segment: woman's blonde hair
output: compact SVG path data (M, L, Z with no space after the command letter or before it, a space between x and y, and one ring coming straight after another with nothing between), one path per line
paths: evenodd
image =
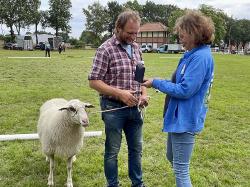
M126 9L126 10L119 14L117 19L115 23L115 33L118 33L118 28L123 29L127 22L132 19L134 21L138 22L139 25L141 22L141 20L138 12L136 11L134 11L130 9Z
M214 33L215 31L214 24L211 18L204 16L200 11L192 10L188 10L185 15L177 19L174 29L175 33L179 34L179 33L184 31L185 32L189 34L194 36L196 45L209 44L214 40Z

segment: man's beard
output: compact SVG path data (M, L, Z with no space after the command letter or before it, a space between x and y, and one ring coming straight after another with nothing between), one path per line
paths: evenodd
M122 40L121 43L125 45L130 45L135 41L130 41Z

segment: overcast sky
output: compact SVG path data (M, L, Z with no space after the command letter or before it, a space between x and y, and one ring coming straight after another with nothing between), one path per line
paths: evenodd
M154 4L170 4L178 6L180 8L187 8L196 9L198 8L200 4L206 4L222 10L228 15L238 19L244 19L242 18L250 19L250 1L248 0L237 0L239 1L231 0L225 0L221 1L215 0L150 0L156 3ZM72 16L72 18L70 22L70 24L72 28L70 35L78 39L81 33L85 28L85 24L86 22L84 14L82 13L82 9L87 7L92 4L98 0L71 0L72 4L71 12ZM48 5L48 0L41 0L41 5L40 9L45 10L47 10L49 6ZM8 34L8 29L3 25L1 28L0 33L3 34ZM103 5L107 5L108 0L99 0L99 2ZM120 5L128 1L126 0L118 0L117 1ZM146 0L136 0L141 4L145 4ZM56 32L50 29L46 29L46 31L49 31L53 33ZM30 32L34 32L34 30L31 26ZM25 33L27 30L23 31L21 32Z

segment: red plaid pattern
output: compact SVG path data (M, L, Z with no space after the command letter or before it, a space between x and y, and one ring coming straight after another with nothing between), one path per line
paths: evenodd
M125 90L133 90L141 93L141 88L140 83L134 80L136 65L141 59L141 53L139 48L137 44L135 43L132 44L133 51L132 60L129 56L126 51L121 45L121 44L117 39L115 35L109 39L105 42L98 48L94 58L93 63L92 70L88 77L89 80L101 80L105 83L113 87ZM141 94L135 94L137 97Z

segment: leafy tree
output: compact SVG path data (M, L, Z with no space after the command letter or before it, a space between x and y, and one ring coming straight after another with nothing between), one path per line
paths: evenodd
M49 12L48 24L49 22L50 27L54 28L56 32L56 36L58 36L58 34L59 30L64 31L70 31L71 28L70 27L69 22L71 18L70 8L72 7L71 2L70 0L50 0L49 3L50 7L49 10L48 14Z
M41 20L41 12L40 11L36 11L35 13L34 11L34 16L32 20L32 23L35 24L35 30L36 40L36 44L38 44L38 35L37 37L38 26Z
M2 21L2 22L6 24L6 26L10 28L10 32L12 40L14 40L15 36L14 37L14 32L13 28L15 23L16 23L18 18L17 15L16 10L17 10L19 5L18 0L0 0L0 5L1 3L0 10L0 18Z
M99 44L100 43L100 39L94 32L90 31L88 31L84 30L81 35L80 37L80 41L84 42L86 44L90 44L95 46Z
M47 11L43 11L39 12L41 13L41 18L40 23L43 29L46 29L44 28L49 27L49 20L48 22L49 18L49 11L45 10Z
M69 40L69 36L67 32L60 32L57 34L63 38L61 39L65 42L68 42Z
M18 34L19 36L20 34L20 32L21 28L25 28L26 24L26 22L28 14L28 1L24 0L20 0L22 1L19 1L17 6L16 7L15 13L16 15L16 20L14 24L15 27Z
M77 48L85 48L85 43L84 42L79 40L75 38L71 38L68 40L69 42L72 46L72 47Z
M123 6L125 9L128 8L132 10L137 11L141 16L142 14L142 12L143 6L139 4L137 0L132 0L134 1L127 1L127 2L123 4Z
M15 25L18 34L20 34L20 29L30 24L30 21L33 17L33 13L35 13L38 9L40 5L40 0L0 0L0 5L1 3L0 10L0 19L6 26L10 28L10 30L11 36L13 41L14 39L14 27Z
M230 45L231 41L232 27L235 21L232 17L227 17L225 18L226 22L226 31L223 43L224 44L224 48L226 44Z
M20 0L18 4L16 12L17 16L17 19L15 24L14 24L16 28L18 35L20 35L20 32L21 28L25 28L25 27L30 25L33 24L34 20L35 19L37 15L36 15L40 6L40 0Z
M221 42L224 38L226 34L226 18L225 20L226 15L225 14L222 10L216 9L211 6L202 4L200 7L200 11L204 14L212 19L214 23L215 29L215 36L214 43L220 46Z
M163 25L168 26L169 18L172 12L177 9L177 7L173 5L169 5L155 4L154 2L150 1L146 1L146 3L143 7L142 12L142 19L143 23L148 22L161 22Z
M36 43L37 45L38 43L37 31L38 26L41 21L42 13L43 12L38 10L40 6L41 3L40 0L34 0L28 5L31 7L26 19L26 23L29 25L34 24L35 26Z
M114 34L115 23L119 14L120 14L123 8L122 5L121 5L116 1L110 1L107 3L107 7L106 11L108 15L108 21L107 19L108 26L107 24L109 35L108 34L109 38L111 36Z
M177 43L179 43L179 39L177 35L173 33L175 31L173 30L177 19L185 14L185 10L181 9L177 9L173 11L172 11L169 17L168 22L168 36L171 43L177 41Z
M243 47L244 48L245 48L246 43L250 42L250 20L244 19L240 19L242 20L239 20L240 29L241 33L240 34L240 40Z
M73 45L77 45L78 41L76 38L70 38L69 41L70 44Z
M91 5L89 5L87 9L83 9L83 13L85 14L86 18L86 30L91 31L97 36L100 38L101 38L103 33L108 30L108 14L104 6L103 6L98 2L96 2Z
M238 50L239 45L242 44L242 46L245 50L245 47L246 43L250 42L250 20L242 19L240 20L232 20L230 30L229 41L228 39L229 46L232 45L236 45L236 46Z
M232 24L231 31L231 40L229 44L230 45L236 45L237 49L241 41L241 33L242 35L241 29L241 25L239 21L238 20L234 20Z
M0 34L0 40L4 40L4 36Z

